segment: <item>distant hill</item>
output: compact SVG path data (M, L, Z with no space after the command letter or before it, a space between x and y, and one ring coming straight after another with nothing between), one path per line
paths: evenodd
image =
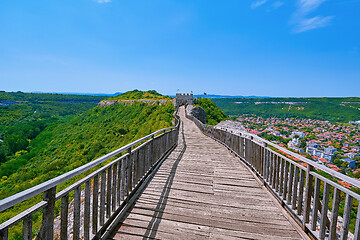
M197 95L192 95L196 98L200 98L198 97L204 98L202 97L209 98L239 98L270 98L267 96L237 96L223 95L207 94L208 95L202 94L195 94ZM173 97L174 97L175 99L176 95L170 95L168 96Z
M162 95L154 90L145 91L141 91L136 89L135 90L126 92L122 94L106 99L107 100L151 100L170 99L168 100L173 99L169 96L166 96Z
M97 96L115 96L121 94L120 92L117 92L113 94L103 93L85 93L69 92L47 92L35 91L33 92L29 92L32 93L49 94L54 94L71 95L80 95Z
M261 116L268 117L275 116L280 117L309 118L323 120L327 120L333 122L346 122L360 120L360 98L355 97L337 98L328 98L324 97L322 98L217 98L213 99L217 106L219 107L228 115L255 114Z
M194 95L194 97L198 98L198 97L215 98L270 98L267 96L238 96L222 95L208 94L206 95L202 94L202 95L200 94L198 95Z

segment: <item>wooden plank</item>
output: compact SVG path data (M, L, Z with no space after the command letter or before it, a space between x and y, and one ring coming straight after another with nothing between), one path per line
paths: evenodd
M184 124L181 130L184 134L184 138L180 136L178 146L162 164L152 180L137 201L127 217L119 225L117 230L112 234L114 239L140 238L191 239L215 238L224 239L302 239L300 235L290 222L283 212L249 170L223 146L202 134L194 123L182 117ZM273 161L271 165L258 160L270 157L258 151L263 150L250 140L239 137L239 153L243 152L247 160L259 172L267 172L274 177L270 180L274 187L280 189L281 176L280 161ZM236 140L228 141L233 136L220 131L214 131L214 135L217 134L231 146L236 149ZM155 138L154 145L160 143L163 139ZM217 230L212 233L213 229Z

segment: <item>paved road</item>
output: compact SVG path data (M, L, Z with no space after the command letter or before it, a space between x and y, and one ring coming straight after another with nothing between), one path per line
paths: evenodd
M234 156L222 145L203 135L193 122L185 118L184 109L180 108L179 113L183 123L180 130L179 143L177 147L163 163L156 174L130 211L127 217L109 239L225 239L229 240L234 239L303 239L304 237L298 227L254 176L240 160Z

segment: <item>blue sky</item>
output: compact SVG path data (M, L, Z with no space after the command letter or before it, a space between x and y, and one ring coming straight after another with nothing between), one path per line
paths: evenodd
M21 0L1 0L0 8L0 90L13 91L73 92L112 93L136 89L154 89L165 94L175 94L178 88L182 92L234 95L281 96L360 96L360 0L190 0L146 0L142 1L108 0L39 0L35 1Z

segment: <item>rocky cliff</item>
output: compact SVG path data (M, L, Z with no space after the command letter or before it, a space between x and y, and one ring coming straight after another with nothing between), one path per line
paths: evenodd
M204 124L206 123L206 113L204 109L198 106L194 107L193 105L188 105L186 109L187 113L192 115L199 120Z

